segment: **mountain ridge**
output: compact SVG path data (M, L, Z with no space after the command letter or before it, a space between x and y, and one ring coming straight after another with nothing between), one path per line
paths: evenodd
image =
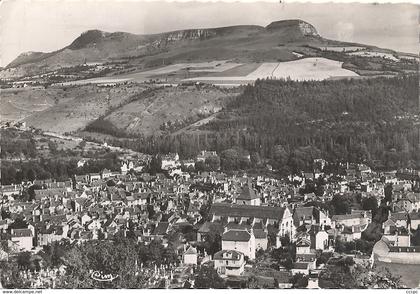
M186 29L165 32L153 34L135 34L124 32L108 32L96 29L93 29L85 31L68 45L58 50L50 52L36 52L35 56L26 52L22 53L4 68L11 68L42 61L67 49L75 51L90 48L96 48L107 43L126 42L131 44L139 50L142 46L148 47L149 51L158 48L164 48L177 42L186 41L199 41L208 40L213 38L230 36L234 35L239 36L246 36L261 33L275 34L288 40L298 40L306 37L321 38L314 26L309 23L299 19L283 20L272 22L266 26L252 25L239 25L210 28Z

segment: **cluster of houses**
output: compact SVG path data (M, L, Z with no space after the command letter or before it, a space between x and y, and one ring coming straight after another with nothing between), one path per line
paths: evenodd
M153 175L138 170L134 173L127 173L135 168L131 162L123 162L121 170L117 172L104 170L100 173L75 176L67 181L58 182L53 180L35 181L29 185L34 187L33 199L28 202L19 201L20 196L28 183L1 187L1 208L4 212L0 218L0 237L12 249L7 252L0 252L0 258L7 259L7 255L23 251L35 252L47 244L65 239L78 243L93 240L132 237L147 244L153 240L161 240L166 247L170 233L184 226L191 226L196 235L185 242L179 249L180 262L185 265L195 265L211 260L218 273L224 277L244 275L248 260L255 260L258 251L282 247L285 239L296 244L296 257L291 270L292 274L301 273L313 278L316 271L316 251L334 251L335 240L350 241L357 240L372 221L372 212L363 210L352 210L350 214L334 215L307 203L312 201L327 202L335 195L356 192L365 197L375 197L379 200L383 200L385 184L392 182L394 187L392 210L387 221L383 223L383 238L378 247L392 251L396 248L412 248L410 241L411 229L417 229L420 224L420 193L414 192L419 179L401 179L395 173L378 174L365 165L344 165L345 175L326 175L322 171L326 161L317 160L314 172L295 175L283 180L262 176L250 177L245 174L229 176L221 172L186 172L181 170L181 165L192 165L209 157L217 156L216 152L202 151L195 160L180 161L178 154L170 154L162 157L162 169L166 172ZM197 244L204 242L216 227L221 237L221 250L211 256L197 250ZM309 181L313 181L321 177L325 178L325 185L322 196L311 193L300 195L299 190ZM16 227L15 223L25 223L25 227ZM404 249L406 253L417 249ZM199 189L204 186L211 188Z

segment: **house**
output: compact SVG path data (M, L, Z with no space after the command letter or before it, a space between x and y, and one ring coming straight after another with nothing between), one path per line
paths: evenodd
M214 256L214 266L218 273L222 275L231 276L240 276L244 272L245 264L244 253L234 250L222 250L215 253Z
M414 230L419 229L420 225L420 211L416 212L413 212L409 214L409 218L408 223L409 221L409 227Z
M311 242L309 233L303 232L298 235L296 243L296 262L292 266L291 270L293 274L301 273L307 275L309 274L309 271L316 268L316 254L311 251Z
M14 242L17 246L18 250L23 251L29 251L32 249L33 245L33 234L31 230L29 229L11 229L11 241Z
M0 195L4 196L19 195L22 190L22 186L20 185L16 185L17 184L13 185L2 185L0 188Z
M298 227L304 224L311 224L316 225L331 226L331 220L326 213L325 213L321 210L313 206L306 207L300 206L302 207L297 207L294 209L293 216L293 221L295 226Z
M223 230L222 226L218 223L208 222L204 222L199 228L197 232L197 242L200 242L205 241L206 236L208 235L211 229L212 227L213 229L218 231L223 232Z
M162 156L161 163L161 169L163 170L167 170L178 167L179 165L179 157L178 153L172 153Z
M328 242L329 238L328 233L324 230L319 230L315 235L315 249L318 250L323 250L327 249L329 244Z
M169 230L170 230L170 226L169 222L159 222L157 226L156 226L151 234L152 239L157 239L155 238L161 239L168 234Z
M361 225L366 226L371 222L372 218L371 213L367 211L356 211L358 212L353 211L353 212L349 214L339 215L333 215L331 218L332 227L336 228L340 226L352 226Z
M199 155L197 155L196 160L196 162L205 162L206 160L207 159L213 157L217 157L217 152L215 151L207 151L203 150L205 151L201 151Z
M89 181L91 182L99 180L101 180L101 175L98 173L89 173Z
M384 232L383 236L385 236L393 246L410 246L410 236L409 232L407 228L403 226L397 226L396 222L392 219L391 215L389 215L388 220L383 223L382 226Z
M198 256L196 248L189 246L187 250L184 252L183 259L184 264L195 265L197 265L197 262Z
M134 166L133 162L129 161L124 161L121 166L120 168L122 175L126 175L128 172L129 171L134 168Z
M263 249L261 250L266 250L268 246L268 242L267 233L265 230L261 229L253 229L254 237L255 235L255 240L256 250Z
M112 172L109 170L105 168L102 172L102 179L107 179L111 177L112 176Z
M257 192L252 186L252 182L248 182L248 184L241 188L240 187L240 192L238 196L236 198L236 204L253 205L259 206L261 203L260 197Z
M195 161L193 160L183 160L182 162L182 166L184 166L186 168L195 168Z
M338 235L346 242L348 242L353 241L357 239L361 239L361 233L362 233L365 228L366 230L367 225L354 225L350 226L342 226L338 232Z
M402 198L398 199L394 205L394 210L398 210L402 211L411 212L420 210L420 193L411 192L407 192Z
M251 259L255 259L255 253L256 249L255 242L255 237L252 231L244 230L231 229L223 233L222 238L222 250L233 250L238 251L242 253Z

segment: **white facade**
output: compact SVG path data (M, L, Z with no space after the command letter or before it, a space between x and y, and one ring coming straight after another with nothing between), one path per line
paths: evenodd
M215 256L214 262L214 266L218 273L223 275L230 276L240 276L244 271L245 262L243 253L238 252L233 252L229 251L225 252L222 251L215 254L216 258ZM234 255L239 257L237 258L233 258ZM219 257L219 253L221 256Z
M224 241L222 237L222 250L234 250L243 253L243 254L251 259L255 259L255 253L256 249L255 238L253 234L248 232L249 236L249 240L245 241L241 241L225 240Z
M317 249L323 250L328 248L328 233L324 231L319 231L315 236L315 249L319 250Z

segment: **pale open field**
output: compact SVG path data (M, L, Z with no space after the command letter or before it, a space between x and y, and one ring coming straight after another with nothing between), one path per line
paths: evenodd
M184 63L169 65L151 70L115 76L70 82L70 84L82 84L119 83L129 81L144 82L152 79L165 80L169 79L173 82L180 81L199 81L217 85L222 84L232 84L234 85L247 84L256 80L265 78L284 79L289 78L296 81L309 80L323 80L331 78L344 77L351 77L358 76L355 72L342 68L342 62L340 62L320 57L314 57L310 58L304 58L297 60L282 62L251 63L245 64L230 62L226 60L196 63ZM188 72L195 76L188 78ZM204 76L200 75L201 72Z
M228 77L224 76L216 77L202 77L187 79L183 81L199 81L215 83L221 83L230 81L233 83L246 83L260 79L268 78L283 79L289 78L293 80L301 81L306 80L323 80L336 77L350 77L359 76L355 72L342 68L342 62L332 60L324 58L306 58L292 61L276 63L263 63L253 72L245 76L232 76Z
M237 67L243 65L239 63L230 62L227 60L215 60L215 61L195 63L182 63L169 65L154 69L150 70L114 76L104 77L82 80L63 83L60 85L72 85L93 84L116 83L121 83L129 81L143 82L148 80L156 76L162 76L166 75L183 70L187 70L192 73L201 73L199 72L208 73L217 73L226 71Z
M348 54L353 55L355 55L365 57L378 57L388 59L396 62L400 60L391 54L387 53L378 52L364 51L359 51L357 52L352 52Z
M354 46L325 46L323 47L318 47L322 50L325 51L342 52L350 52L359 50L363 50L367 48L366 47Z

